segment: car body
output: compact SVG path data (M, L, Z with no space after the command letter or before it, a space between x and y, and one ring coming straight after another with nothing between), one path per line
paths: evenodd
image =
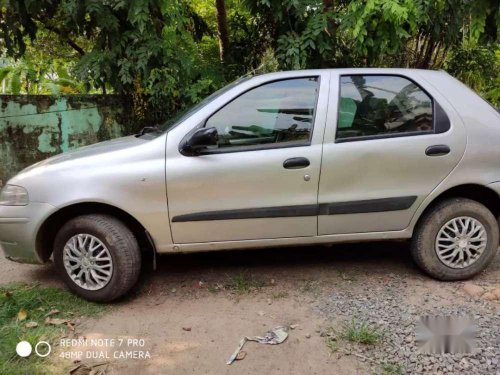
M20 262L45 263L52 255L57 234L66 222L80 215L103 214L117 218L130 230L138 242L160 254L183 252L389 239L410 239L431 208L445 199L462 198L481 203L496 219L500 212L500 115L495 109L464 85L444 72L406 69L331 69L271 73L241 80L212 95L165 131L125 137L89 146L53 157L27 168L7 183L13 194L27 195L27 200L17 205L0 202L0 245L8 258Z

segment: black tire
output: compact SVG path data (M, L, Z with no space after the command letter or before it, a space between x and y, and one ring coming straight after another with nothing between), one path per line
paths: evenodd
M54 261L57 269L67 285L73 292L87 300L98 302L108 302L116 299L127 293L137 282L141 267L141 255L137 240L127 226L113 216L98 214L92 214L77 217L67 222L60 230L55 238L54 249ZM76 284L65 269L63 261L63 250L69 239L78 234L89 234L98 238L109 250L112 259L113 269L111 279L102 289L94 290L87 290Z
M497 221L493 214L482 204L473 200L462 198L452 198L439 203L428 212L422 218L418 226L414 231L411 248L411 253L416 264L428 274L437 279L442 280L462 280L470 278L485 269L493 260L497 252L499 241L499 229ZM487 234L487 242L486 247L478 259L470 265L464 268L453 268L446 265L439 259L435 249L435 242L440 229L449 221L460 216L466 216L471 217L479 221L485 229Z

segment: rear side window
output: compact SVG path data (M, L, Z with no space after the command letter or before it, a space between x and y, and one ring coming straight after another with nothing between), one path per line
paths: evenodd
M433 100L426 92L413 82L400 76L382 75L351 75L341 77L338 120L336 136L336 140L342 141L371 138L380 138L401 135L427 134L433 132Z
M278 147L295 144L299 145L309 143L312 131L319 86L319 81L317 77L284 80L268 83L246 92L229 103L209 118L205 126L217 128L218 134L218 151L225 151L252 149L263 147Z

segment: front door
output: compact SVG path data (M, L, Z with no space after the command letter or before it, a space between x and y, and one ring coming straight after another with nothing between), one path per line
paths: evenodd
M462 122L446 99L429 83L424 81L416 71L401 71L406 75L361 73L346 70L332 74L332 91L330 97L330 107L325 134L325 141L319 192L319 208L318 229L319 235L359 233L402 230L406 228L419 205L446 177L458 163L465 151L466 135Z
M329 73L323 72L317 74L284 76L268 82L259 77L243 83L223 95L221 104L202 121L201 126L217 128L218 134L218 145L212 149L208 149L199 156L184 156L179 151L180 141L195 127L195 123L181 125L168 134L166 175L169 212L174 243L190 243L266 239L307 236L315 236L317 232L317 199L323 136L329 88Z

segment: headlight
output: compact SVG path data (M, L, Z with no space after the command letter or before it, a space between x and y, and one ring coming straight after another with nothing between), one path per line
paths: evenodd
M13 185L5 185L2 189L0 193L0 205L13 206L26 206L29 202L29 198L28 193L26 189L22 187Z

